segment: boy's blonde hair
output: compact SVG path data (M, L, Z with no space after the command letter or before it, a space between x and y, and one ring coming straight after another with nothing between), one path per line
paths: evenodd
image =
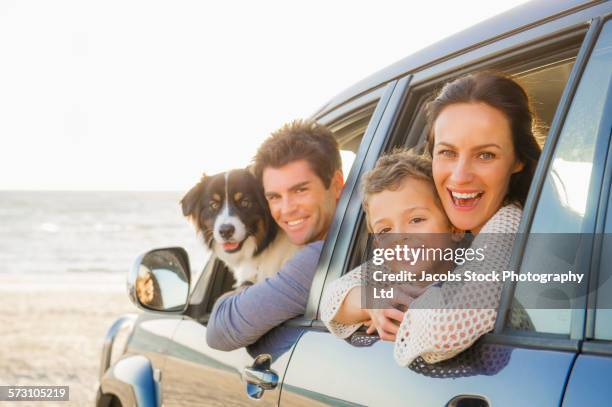
M393 191L399 189L404 180L409 177L425 181L431 184L434 189L435 200L437 205L442 208L441 202L435 190L435 186L433 182L431 159L425 156L417 154L412 150L402 149L395 149L390 152L380 157L377 161L374 168L366 173L362 179L362 202L365 213L368 230L372 231L369 220L368 206L368 202L372 195L388 190Z

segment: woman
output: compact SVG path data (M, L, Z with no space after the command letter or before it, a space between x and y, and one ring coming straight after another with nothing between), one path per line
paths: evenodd
M540 148L533 133L533 117L525 91L513 80L494 73L476 73L458 79L447 84L427 106L427 117L430 130L427 149L431 156L434 182L444 209L451 222L457 229L471 232L476 235L471 247L489 247L487 254L481 264L466 263L454 271L473 270L477 265L482 271L499 270L507 266L524 204L540 153ZM449 282L429 289L410 304L396 332L389 332L395 340L395 360L405 367L420 356L430 364L450 358L469 347L483 334L493 329L501 291L501 283L453 283ZM342 323L334 320L335 313L327 313L327 309L340 309L347 280L343 276L326 291L321 313L323 321L341 331Z

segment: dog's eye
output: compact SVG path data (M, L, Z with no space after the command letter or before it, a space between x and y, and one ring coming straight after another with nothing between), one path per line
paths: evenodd
M249 208L251 206L251 202L247 199L245 198L240 201L240 206L243 208Z
M213 210L217 210L219 207L219 202L215 201L210 201L209 206L210 209Z

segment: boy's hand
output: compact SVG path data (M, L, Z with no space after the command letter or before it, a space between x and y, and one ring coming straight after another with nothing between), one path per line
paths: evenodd
M407 310L411 302L425 291L427 287L418 287L414 285L403 285L395 292L393 303L387 307L382 309L365 309L366 313L370 316L370 320L363 324L369 327L365 333L370 334L377 332L379 336L382 340L395 341L396 334L403 319L405 311Z
M386 309L365 309L371 319L364 324L369 327L365 333L370 334L377 332L381 340L394 341L401 322L405 313L395 308L388 308Z

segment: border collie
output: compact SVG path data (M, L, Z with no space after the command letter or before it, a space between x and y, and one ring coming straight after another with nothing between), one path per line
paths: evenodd
M238 169L210 176L204 174L199 182L181 200L183 215L190 219L199 234L200 232L205 243L233 272L238 287L246 282L255 283L261 281L277 272L285 261L291 258L299 247L291 243L286 235L273 220L265 198L263 188L260 183L248 170Z

